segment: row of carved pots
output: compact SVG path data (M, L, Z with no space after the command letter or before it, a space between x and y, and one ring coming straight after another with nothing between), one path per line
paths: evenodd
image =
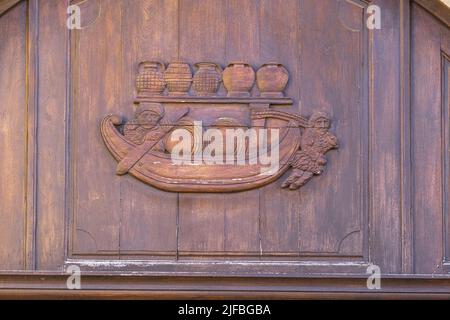
M185 62L170 62L166 70L164 63L157 61L144 61L139 64L139 72L136 78L136 87L138 94L158 95L162 95L166 87L170 96L188 96L191 85L193 90L197 96L214 96L216 95L222 81L227 92L227 97L249 97L255 82L255 72L250 64L243 62L230 62L224 71L219 64L211 62L200 62L193 65L198 69L192 77L191 66ZM269 62L262 65L256 72L256 83L262 97L284 97L283 92L289 80L289 74L285 67L281 64L273 62Z

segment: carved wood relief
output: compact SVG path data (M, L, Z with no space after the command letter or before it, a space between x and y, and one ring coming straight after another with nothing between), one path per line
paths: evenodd
M207 1L199 8L191 0L119 1L120 6L102 8L102 16L86 30L71 32L71 92L69 144L69 208L68 256L74 259L140 259L150 261L164 259L222 260L224 256L248 261L260 257L267 260L334 259L341 261L359 261L367 258L367 234L364 222L369 211L365 203L368 168L366 144L368 140L367 123L371 111L366 94L367 42L365 31L355 32L344 27L337 18L338 0L322 6L313 1ZM133 150L145 144L146 133L160 133L171 125L193 131L193 121L201 120L205 130L248 129L280 129L280 141L287 130L297 137L284 146L292 156L292 164L281 158L283 153L280 147L280 170L285 170L284 174L259 186L246 184L249 190L233 192L236 186L205 186L205 192L167 192L174 184L157 188L138 179L132 174L141 171L138 161L125 175L116 175L117 165L129 153L128 149L118 158L112 157L99 130L101 120L113 113L121 117L111 117L108 127L112 137ZM310 180L297 193L289 190L307 181L311 171L301 169L316 163L305 161L300 152L307 132L314 136L315 128L309 128L311 116L322 109L333 120L331 132L339 137L339 148L323 155L328 161L321 176ZM236 88L234 75L227 80L225 70L229 61L249 74L247 62L254 72L251 90ZM171 163L169 132L141 159ZM163 65L150 66L162 75L157 77L163 88L155 86L150 93L146 76L137 83L137 76L144 74L145 64L137 65L141 61L165 61ZM362 19L362 8L346 1L341 7L342 19L352 26ZM269 61L279 61L262 70L277 70L279 84L270 86L262 81L260 69ZM323 13L335 32L331 34L323 33L323 21L314 18ZM176 175L170 171L155 170L153 177ZM98 36L106 39L94 47L92 43ZM171 70L177 71L182 84L177 83ZM234 166L241 174L250 166ZM155 122L157 131L146 125L146 121ZM190 77L182 63L189 62ZM280 62L290 75L287 80ZM225 192L208 191L215 187ZM290 127L290 121L302 124ZM195 189L198 185L181 186ZM187 92L182 87L191 84ZM292 182L282 186L292 176ZM194 166L186 165L189 172Z
M289 81L289 74L285 67L278 63L266 63L259 68L256 74L256 80L260 95L255 97L250 94L255 82L255 72L250 64L243 62L232 62L223 72L219 64L210 62L196 63L197 71L193 77L189 64L185 62L171 62L165 70L165 64L157 61L140 62L136 83L137 98L135 117L125 123L119 115L107 115L101 123L101 133L107 147L118 163L116 171L118 175L129 173L143 182L168 191L181 192L225 192L247 190L265 185L277 179L292 166L293 171L281 186L293 190L302 186L314 176L322 174L326 162L325 153L338 145L337 138L329 132L330 118L325 112L316 112L308 119L296 114L273 109L272 106L292 106L292 99L284 97L283 91ZM177 148L178 141L172 136L181 128L188 132L190 149L188 155L182 155L185 161L176 161L180 153ZM271 141L266 147L264 156L276 154L276 165L267 169L261 158L261 143ZM207 125L221 135L219 149L212 148L218 143L216 136L205 141L203 136L208 134L195 122ZM221 161L208 161L203 157L206 150L220 157ZM218 95L217 91L222 80L227 91L226 97ZM227 108L239 109L241 113L239 119L227 113ZM192 95L190 88L193 82ZM232 140L227 138L230 133Z

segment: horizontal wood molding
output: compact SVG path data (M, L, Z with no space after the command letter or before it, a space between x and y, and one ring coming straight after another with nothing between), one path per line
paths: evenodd
M381 289L368 290L366 286L366 275L333 275L323 274L298 278L278 277L265 278L243 277L217 277L149 276L144 274L123 276L118 274L81 273L81 290L68 290L65 285L69 274L40 272L38 273L8 273L0 275L0 298L33 298L37 299L54 298L62 299L67 298L112 298L116 299L137 298L167 299L174 298L207 299L251 298L258 299L280 299L291 298L295 299L318 298L328 299L335 298L446 298L450 298L450 276L389 275L381 278Z

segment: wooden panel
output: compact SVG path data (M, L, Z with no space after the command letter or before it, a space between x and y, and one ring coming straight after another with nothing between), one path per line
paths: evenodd
M71 185L73 189L72 211L73 215L73 233L72 252L78 254L86 253L117 254L119 247L119 234L122 203L121 180L114 173L114 160L105 151L98 127L103 115L116 112L124 100L122 90L123 78L121 30L122 22L122 4L113 0L102 1L101 14L93 23L81 30L73 30L72 35L72 93L73 97L71 113L72 115L70 140L72 141L70 159L72 176Z
M323 2L319 5L315 2L303 1L301 14L303 23L300 27L302 43L300 72L300 97L302 114L310 114L317 109L322 109L329 113L333 119L332 130L339 138L339 150L329 153L326 174L302 191L299 229L299 251L305 253L320 252L327 255L364 256L362 223L364 218L368 213L364 202L367 195L367 128L368 106L366 101L368 80L366 69L368 52L366 32L364 25L364 4L358 1L337 1L332 4Z
M237 254L250 255L260 255L260 190L252 190L250 191L225 195L224 234L224 251ZM236 0L226 1L226 50L225 61L246 61L252 64L256 69L256 64L260 62L260 50L259 1L254 0L246 1Z
M121 183L122 191L122 209L120 236L120 253L122 257L128 255L169 255L175 258L177 247L177 194L164 192L150 187L130 177L126 177Z
M296 0L264 0L259 2L260 47L259 57L260 55L259 65L269 61L274 61L284 64L289 71L290 79L285 91L286 95L297 99L295 103L300 103L299 91L301 87L299 82L300 72L300 47L303 45L300 43L301 15L307 7L307 3L302 3Z
M373 34L374 48L373 59L384 61L369 72L369 38L365 26L364 1L335 1L321 4L311 0L209 1L188 0L116 2L89 0L83 9L89 10L90 23L71 33L71 81L72 99L69 113L55 112L57 104L64 105L65 94L45 94L50 86L63 93L64 55L60 50L56 56L49 53L65 41L66 33L61 30L65 19L60 17L52 23L42 23L43 40L41 68L56 76L41 80L44 94L40 99L42 124L53 129L38 131L44 149L55 143L54 153L40 154L40 213L43 223L38 225L40 234L50 233L55 236L38 238L42 265L55 266L61 259L61 248L50 250L59 240L64 208L63 203L67 203L71 225L72 251L75 255L120 257L188 254L203 255L277 256L339 257L368 260L367 231L369 209L374 211L372 236L378 243L372 247L372 256L387 271L398 271L400 266L400 214L399 177L400 112L390 105L399 99L399 5L379 1L386 10L385 29ZM128 177L118 177L114 174L115 162L108 154L98 132L99 121L105 114L125 112L127 119L133 115L134 79L138 62L146 59L172 60L184 59L191 63L209 60L225 63L236 59L248 61L256 68L266 61L276 60L284 64L291 74L286 94L294 98L294 111L309 115L316 110L327 110L333 117L332 131L342 140L340 150L330 152L326 173L300 190L293 192L279 189L282 179L262 189L233 194L181 194L162 192ZM56 176L53 187L50 162L59 173L66 170L61 158L68 155L68 198L63 197L64 174ZM69 120L69 151L63 147L66 137L63 122ZM382 90L383 83L389 83L394 90L375 96L371 94ZM49 4L44 1L42 17L51 16ZM53 204L59 214L43 214ZM51 27L59 28L58 37L51 38ZM369 182L374 200L369 208ZM386 253L383 243L394 243ZM44 186L53 190L44 195ZM94 11L102 7L98 18ZM383 127L389 122L390 132ZM64 5L60 4L57 10L63 11ZM386 226L395 226L386 233ZM372 175L368 179L370 162ZM377 82L371 87L370 79ZM394 138L385 143L387 136Z
M233 61L246 61L255 66L260 57L260 25L259 27L260 19L260 3L256 0L240 1L242 0L228 0L225 13L226 13L226 30L225 34L226 38L226 62ZM241 27L245 24L245 28Z
M66 191L65 187L66 177L66 128L67 106L66 90L67 64L67 53L65 49L68 43L68 30L66 26L66 11L67 5L66 1L60 1L56 4L51 0L37 1L37 6L33 7L34 28L39 28L38 71L38 121L37 186L37 221L36 260L37 268L50 270L61 268L64 260L65 240L64 236L66 205Z
M177 59L178 37L178 0L143 0L143 1L123 2L126 8L123 13L123 18L121 34L124 49L122 53L122 64L124 75L121 90L124 96L124 101L117 108L125 111L128 118L133 116L135 107L132 103L135 96L134 90L136 73L139 61L154 60L165 61L169 59ZM158 253L175 257L177 248L177 229L178 197L176 193L167 193L145 185L134 179L121 179L122 197L120 239L120 255L147 254L154 254Z
M192 62L207 61L224 61L225 55L226 19L226 2L221 0L211 0L207 1L199 0L184 0L179 2L179 56L180 59L187 59Z
M332 130L340 139L341 146L337 152L329 152L326 174L294 193L278 191L279 185L275 183L262 190L263 207L261 214L263 251L275 251L295 253L305 255L332 255L359 256L363 255L361 226L363 214L367 213L361 201L364 193L364 169L365 162L362 137L367 137L364 127L364 113L367 108L364 101L364 68L367 51L362 26L362 6L346 2L321 3L310 1L300 1L300 7L294 2L283 2L283 8L275 1L267 1L264 5L265 10L264 27L268 29L262 36L262 54L268 58L273 56L286 60L293 79L299 79L289 87L292 96L298 97L299 111L307 115L316 110L325 110L331 114L334 122ZM290 45L290 50L280 50L287 43L302 43L300 48ZM300 17L298 27L294 24L296 14ZM270 227L279 224L278 229Z
M0 117L2 123L0 127L0 148L3 152L1 157L0 168L1 181L0 186L0 240L2 244L0 248L0 270L16 270L24 268L25 260L25 234L26 226L25 217L26 207L25 203L26 199L25 193L26 187L26 164L27 156L26 152L27 140L26 136L27 120L26 81L26 3L23 2L10 10L0 17L0 84Z
M216 252L213 254L260 255L259 218L259 189L235 194L207 195L180 194L180 225L179 242L180 254L196 251L202 251L206 254ZM259 11L256 1L231 1L223 2L211 1L199 12L195 11L195 17L188 9L182 9L180 19L181 34L180 43L180 56L185 57L194 62L214 56L213 61L222 61L224 68L228 62L235 60L246 61L255 65L259 62L259 31L258 27ZM201 47L207 45L216 47L213 55L210 47ZM195 36L192 43L192 34L199 34L198 41ZM189 9L192 4L183 2ZM195 232L190 232L196 224ZM189 42L184 41L189 38Z
M415 231L414 236L414 261L416 273L435 273L440 272L443 255L442 238L443 240L442 227L443 220L442 211L442 147L441 80L437 75L441 74L440 31L440 25L429 14L419 7L413 6L412 14L414 23L412 28L413 44L412 60L413 64L412 85L412 167L414 175L413 196L414 224ZM427 51L427 55L422 54Z
M211 1L199 3L193 0L180 2L139 1L129 5L122 13L105 11L100 18L75 36L74 79L79 79L74 92L74 122L73 130L75 151L74 170L75 197L73 206L76 232L86 253L117 254L120 246L120 254L143 252L174 251L174 234L178 236L178 250L187 253L200 250L241 254L294 255L305 254L363 256L361 224L366 211L362 198L365 186L364 173L364 158L351 157L352 154L367 154L361 139L367 135L363 128L365 116L362 106L365 88L361 81L367 78L363 68L367 54L366 39L362 30L363 4L336 1L331 5L318 6L310 1L265 1L261 2ZM141 186L138 181L119 179L108 174L109 166L96 169L96 162L108 163L91 128L82 130L86 123L94 123L100 113L113 112L121 104L130 105L130 115L135 70L140 60L153 58L168 61L178 58L184 59L191 63L208 60L227 62L236 59L246 60L257 66L274 59L286 65L291 75L287 91L308 115L318 108L341 115L334 126L343 133L345 148L340 156L331 155L329 169L332 173L315 187L304 188L301 198L298 193L279 190L279 182L262 189L238 194L206 195L180 194L177 208L177 196ZM114 51L101 46L93 52L87 43L101 35L109 43L116 43ZM97 69L111 76L100 79L87 69L88 65L96 65ZM119 82L114 82L118 74L124 75L119 93L111 96L115 84L119 89ZM336 69L335 59L348 55L344 68ZM313 201L321 196L324 189L335 190L323 202ZM330 22L337 33L324 37L323 29L329 27ZM346 77L345 89L335 85L340 82L341 69ZM167 238L158 240L141 234L165 234ZM89 111L79 108L86 104L103 106ZM330 224L330 206L339 211L333 215L335 223ZM196 224L205 226L194 233L188 232ZM91 152L92 156L87 160L80 161L82 155ZM303 38L304 46L300 47L300 30L304 30ZM110 202L98 195L108 193ZM150 201L160 205L151 207L145 205ZM89 230L92 225L103 226L93 231ZM284 51L287 44L297 44ZM327 81L323 81L323 74L329 74ZM314 16L320 16L324 20L315 20ZM107 22L114 17L116 23ZM88 86L87 90L79 90L83 86ZM247 233L242 232L243 225L247 229ZM95 101L88 100L95 94ZM92 181L98 181L85 188ZM90 191L97 195L89 196Z
M399 42L400 30L400 2L382 0L374 2L383 9L383 20L381 29L372 31L370 36L373 40L371 62L373 66L370 73L373 83L370 88L369 103L371 107L369 125L370 164L369 191L372 198L369 206L371 211L370 222L371 260L380 267L383 272L401 272L401 214L400 175L401 171L400 162L400 142L401 114L398 106L401 91L400 82L400 46ZM387 86L391 90L384 90Z
M298 71L299 65L298 61L300 48L299 39L299 17L301 13L298 1L274 1L266 0L260 2L260 63L273 60L284 64L290 73L290 80L286 89L286 94L295 98L294 105L299 102L299 75ZM261 189L260 225L261 231L261 248L263 255L292 254L298 255L299 216L298 191L291 192L281 189L282 177L279 181Z
M226 28L226 18L224 14L226 7L226 2L219 0L208 1L192 0L180 1L179 20L179 57L191 62L208 61L224 61L226 48L225 40ZM224 220L225 209L224 194L179 194L179 233L178 244L180 255L184 252L224 252Z
M180 207L179 218L179 232L178 245L180 255L187 254L197 254L201 253L205 254L224 253L224 217L225 209L224 195L220 194L180 194L180 198L179 203Z

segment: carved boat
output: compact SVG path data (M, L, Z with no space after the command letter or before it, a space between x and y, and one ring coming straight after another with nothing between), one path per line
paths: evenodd
M168 86L169 95L165 94L162 86L157 90L150 90L147 82L153 80L148 77L148 72L138 75L136 81L137 98L134 118L124 124L120 116L112 115L106 116L101 123L101 133L108 150L118 162L116 174L121 175L129 173L143 182L166 191L179 192L231 192L251 189L263 186L276 180L291 167L294 168L289 176L280 186L294 191L309 181L313 176L321 174L327 161L324 155L330 150L338 147L338 139L328 131L331 120L326 112L316 111L307 119L299 115L277 110L271 107L293 107L293 99L284 96L283 91L289 79L289 73L280 63L263 64L256 76L261 95L251 93L255 76L251 65L247 63L232 63L223 73L223 79L203 77L204 86L212 83L214 88L206 90L197 88L196 96L190 96L187 87L182 90ZM170 132L180 127L185 129L194 140L203 142L191 144L185 154L190 156L213 144L214 139L207 139L206 144L194 128L195 119L210 123L210 127L223 134L229 128L252 128L261 133L260 129L279 128L276 146L264 143L269 139L259 136L264 141L256 155L248 150L255 147L250 141L234 147L233 157L246 153L244 163L238 161L228 164L197 161L181 163L172 158L173 150L178 147L178 141L168 140ZM174 84L186 82L186 72L166 73L166 80ZM259 152L262 146L271 160L275 160L275 166L262 163ZM227 97L217 92L217 82L222 79L228 92ZM251 123L241 123L239 119L247 119L250 115ZM272 150L278 150L278 161L274 159ZM188 70L189 66L184 62L182 68ZM174 90L183 94L173 96ZM229 146L221 146L224 152ZM172 64L174 68L181 64ZM210 152L216 148L210 147Z
M168 191L179 192L227 192L247 190L266 185L276 180L290 168L289 161L299 148L300 144L301 127L307 126L307 120L297 115L273 110L263 110L265 111L251 113L254 121L276 119L285 125L280 126L279 143L279 169L270 173L264 172L268 165L250 164L248 160L245 164L214 164L210 165L190 163L180 164L174 164L169 154L160 151L150 150L143 155L127 172L140 180L155 187ZM122 118L116 115L109 115L104 118L101 124L101 132L104 142L113 156L119 163L138 146L123 135L116 127L122 124Z

